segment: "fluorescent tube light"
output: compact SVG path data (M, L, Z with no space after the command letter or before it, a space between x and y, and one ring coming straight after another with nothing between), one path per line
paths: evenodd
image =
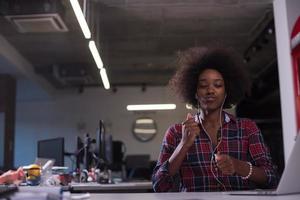
M171 110L176 109L176 105L174 104L141 104L139 105L127 105L127 110L130 111L147 110Z
M103 63L99 53L96 46L95 42L92 40L90 41L89 42L89 48L91 52L95 62L97 66L100 70L103 68Z
M91 37L91 33L89 29L88 25L86 21L81 8L77 0L70 0L70 2L71 4L77 19L84 35L86 39L90 39Z
M110 89L110 85L107 75L106 70L107 69L104 68L100 69L100 73L103 84L105 89Z

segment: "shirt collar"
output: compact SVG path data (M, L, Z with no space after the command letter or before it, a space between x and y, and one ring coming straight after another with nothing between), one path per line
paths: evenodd
M236 117L231 114L227 113L226 111L222 111L224 114L224 123L229 123L231 121L235 122L236 121ZM201 112L200 113L195 115L195 121L199 123L199 119L201 124L202 122L202 121L204 118L204 114L205 113Z
M231 121L235 122L236 121L236 117L231 114L230 114L225 111L223 111L225 119L224 117L224 123L229 123Z

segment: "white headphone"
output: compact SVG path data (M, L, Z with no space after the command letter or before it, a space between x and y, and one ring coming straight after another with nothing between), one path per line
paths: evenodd
M222 109L225 103L227 97L227 93L225 93L223 102L221 107L220 114L220 126L221 134L221 138L217 145L213 150L212 148L212 155L210 161L210 168L211 172L213 175L216 181L222 186L225 191L226 191L226 188L222 181L220 180L218 176L214 173L213 168L213 163L215 160L215 152L220 144L221 144L222 140L222 128L221 119ZM207 135L207 132L204 127L202 123L202 119L203 118L200 116L204 114L202 112L197 114L197 119L200 123L203 129L206 133ZM198 97L196 92L195 97L198 101Z

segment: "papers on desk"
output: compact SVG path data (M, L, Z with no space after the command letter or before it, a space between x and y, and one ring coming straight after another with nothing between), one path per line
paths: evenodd
M9 198L12 200L60 200L62 195L61 188L62 187L48 187L34 186L36 187L29 186L25 186L23 187L19 187L19 192L16 193Z

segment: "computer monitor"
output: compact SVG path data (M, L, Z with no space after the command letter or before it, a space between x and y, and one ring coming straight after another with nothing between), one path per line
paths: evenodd
M151 174L152 172L150 168L150 155L148 154L140 154L136 155L127 155L125 159L126 167L128 173L127 176L128 179L145 179L150 180Z
M109 165L113 163L113 144L112 135L110 134L106 134L105 137L105 151L107 162Z
M113 163L123 163L124 159L124 157L126 150L125 144L121 141L113 141Z
M57 166L64 166L64 138L60 137L60 138L47 139L38 141L37 146L38 146L37 155L38 153L37 157L42 158L55 159L55 161L54 165Z
M84 145L82 140L78 135L76 138L76 150L75 154L76 158L76 169L80 169L80 164L83 163L84 151L83 149Z
M98 156L101 159L105 161L105 163L109 165L112 164L113 160L113 150L112 135L105 132L105 128L104 124L102 120L100 120L99 125L99 127L96 134L96 145L95 152Z
M131 155L127 155L125 159L126 166L128 169L139 168L149 168L150 166L150 155L148 154L135 154Z

